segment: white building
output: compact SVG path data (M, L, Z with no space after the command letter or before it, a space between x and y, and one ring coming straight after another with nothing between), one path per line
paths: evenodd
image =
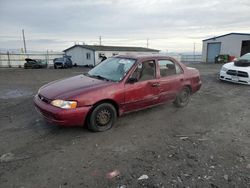
M244 33L230 33L228 34L227 34L211 38L203 40L202 54L202 58L203 62L213 62L215 61L215 57L220 54L227 54L232 56L239 57L245 54L246 53L250 52L250 34Z
M102 56L109 57L111 57L116 55L120 55L147 54L158 54L159 50L152 49L139 47L129 47L115 46L85 45L75 45L65 50L64 49L65 54L71 56L71 57L73 64L77 63L76 64L81 66L86 65L92 65L94 66L98 64L102 60Z

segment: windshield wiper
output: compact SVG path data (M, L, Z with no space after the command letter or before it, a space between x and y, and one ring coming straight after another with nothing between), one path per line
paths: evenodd
M87 73L83 73L83 75L90 77L91 77L91 75Z
M112 81L112 80L104 77L100 75L91 75L87 73L87 76L99 79L101 80Z

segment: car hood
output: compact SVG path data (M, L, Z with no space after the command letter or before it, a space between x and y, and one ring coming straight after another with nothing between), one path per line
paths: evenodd
M73 97L80 93L87 92L91 90L106 86L112 84L112 82L91 78L83 75L80 75L76 76L51 82L43 86L39 89L39 94L47 98L52 100L55 99L65 99Z
M248 67L242 67L236 66L235 67L234 62L230 62L223 65L223 67L227 69L233 70L242 71L250 73L250 66Z

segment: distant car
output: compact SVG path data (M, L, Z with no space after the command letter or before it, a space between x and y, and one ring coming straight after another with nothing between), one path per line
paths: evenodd
M24 68L26 69L30 68L34 69L43 68L47 68L47 61L45 60L37 59L33 59L27 58L25 59L26 63L24 64Z
M72 59L71 61L70 57L62 57L60 58L56 58L53 60L54 64L54 67L55 69L60 68L72 68L73 64L72 63Z
M230 62L223 65L220 71L219 79L223 81L225 81L237 83L250 85L250 53L248 53L235 60L234 62Z
M45 119L56 124L66 126L82 126L87 123L88 128L94 131L104 131L110 129L113 125L117 117L129 112L140 110L171 101L178 107L184 107L189 103L191 95L200 89L201 85L200 75L198 70L194 68L190 68L172 58L165 56L116 56L103 61L87 73L61 80L52 82L45 85L39 89L38 93L34 98L35 105L39 112L43 115Z

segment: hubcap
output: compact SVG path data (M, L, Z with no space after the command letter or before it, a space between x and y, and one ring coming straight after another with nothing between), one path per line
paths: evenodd
M110 111L106 109L102 109L97 115L97 119L95 120L97 120L97 124L101 126L104 126L109 123L111 119L111 115Z
M185 103L188 99L188 97L189 95L187 91L183 91L181 94L180 98L182 103Z

